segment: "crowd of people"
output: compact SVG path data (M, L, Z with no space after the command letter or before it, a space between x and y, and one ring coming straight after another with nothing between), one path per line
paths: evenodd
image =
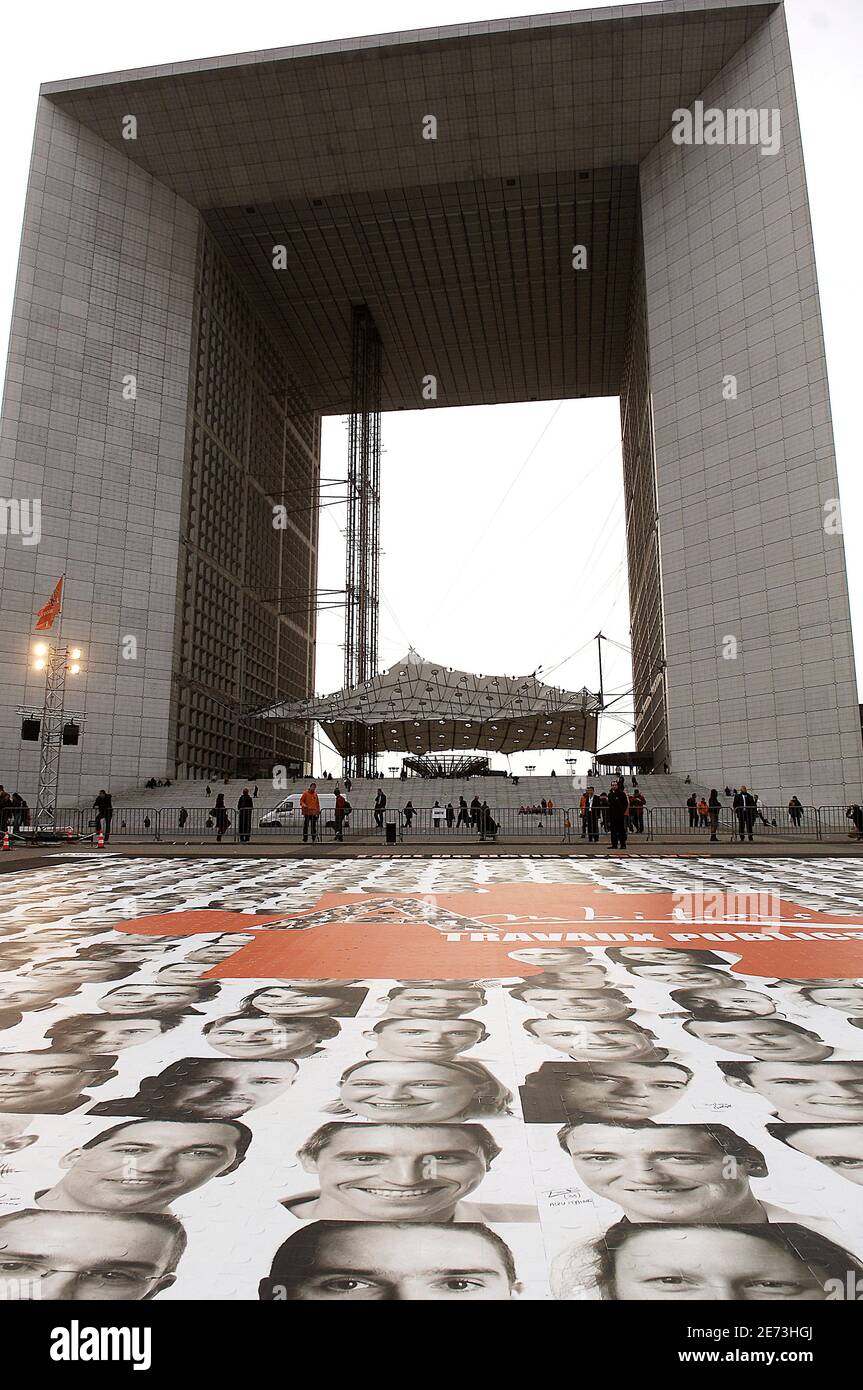
M0 784L0 838L7 832L16 833L20 828L29 826L31 822L29 805L23 797L17 792L10 793Z

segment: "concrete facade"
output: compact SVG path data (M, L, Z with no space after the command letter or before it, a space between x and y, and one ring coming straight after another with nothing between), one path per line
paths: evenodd
M771 801L795 793L809 805L859 797L863 767L843 538L832 522L838 490L813 244L788 42L782 10L776 10L703 93L706 108L763 108L781 111L781 149L771 156L750 145L685 146L663 140L641 165L640 178L665 640L668 735L673 767L718 787L744 780ZM737 399L723 398L723 382L730 373L737 378Z
M16 704L39 704L40 681L25 676L32 617L63 570L68 576L63 634L86 648L85 674L68 702L87 711L83 743L63 756L65 797L177 772L200 775L303 755L301 736L287 731L278 745L240 717L243 711L313 689L315 624L302 609L315 582L319 417L349 407L351 308L368 304L382 339L384 409L421 408L424 377L436 376L440 406L611 394L621 396L637 732L641 749L708 784L749 782L769 801L795 793L808 803L860 799L863 768L842 536L831 522L838 494L814 260L787 37L781 5L730 0L666 0L652 4L381 36L47 84L40 102L13 322L0 454L4 497L43 499L43 541L36 547L5 538L0 647L0 779L32 791L37 747L20 743ZM673 111L706 105L779 109L782 146L772 155L748 145L675 145ZM281 495L291 498L288 531L274 543L268 512ZM573 270L572 245L588 247L588 269ZM136 402L121 396L126 374L140 378ZM138 637L136 660L120 655L125 636ZM218 266L222 308L214 310L212 267ZM428 114L437 118L437 139L422 135ZM134 141L122 134L129 113L138 121ZM285 247L285 269L274 269L273 247Z

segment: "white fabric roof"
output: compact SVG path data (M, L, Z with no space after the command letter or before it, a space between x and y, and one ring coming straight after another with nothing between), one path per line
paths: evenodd
M516 677L476 675L424 660L412 649L407 656L366 684L308 700L282 702L259 712L259 717L321 723L339 752L347 752L347 725L358 723L377 729L377 752L426 753L449 749L495 751L505 754L530 750L561 749L596 751L598 697L586 689L571 691L543 684L533 675Z

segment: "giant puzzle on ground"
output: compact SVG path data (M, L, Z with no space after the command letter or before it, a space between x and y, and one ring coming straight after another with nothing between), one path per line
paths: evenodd
M313 863L81 860L7 878L0 938L0 1277L6 1297L69 1299L702 1299L843 1299L863 1273L863 871L854 860L648 860L614 863L519 859Z

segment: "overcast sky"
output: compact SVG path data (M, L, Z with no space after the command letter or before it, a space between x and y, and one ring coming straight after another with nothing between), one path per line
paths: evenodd
M597 686L596 632L608 634L603 660L606 690L625 691L631 681L619 426L617 401L607 399L395 414L384 418L380 665L393 664L412 644L425 658L483 673L524 674L541 667L540 676L569 688ZM9 7L3 21L7 58L0 92L2 199L0 206L0 340L6 344L39 82L127 68L350 36L522 15L531 7L500 0L437 0L433 8L416 0L367 0L363 7L325 0L310 8L273 6L271 0L226 4L213 0L151 0L145 5L43 2ZM863 286L860 273L860 81L863 70L863 0L786 0L818 261L858 661L863 640L863 548L857 540L861 498L860 389ZM328 612L319 620L318 690L336 690L342 683L341 612ZM342 517L326 508L321 519L321 588L343 585ZM347 434L341 420L325 420L323 474L344 476ZM564 771L562 755L528 755L512 761L513 771L535 762L538 771ZM625 720L604 720L601 743L632 743ZM331 753L322 765L336 771L339 762ZM631 714L631 698L616 707Z

